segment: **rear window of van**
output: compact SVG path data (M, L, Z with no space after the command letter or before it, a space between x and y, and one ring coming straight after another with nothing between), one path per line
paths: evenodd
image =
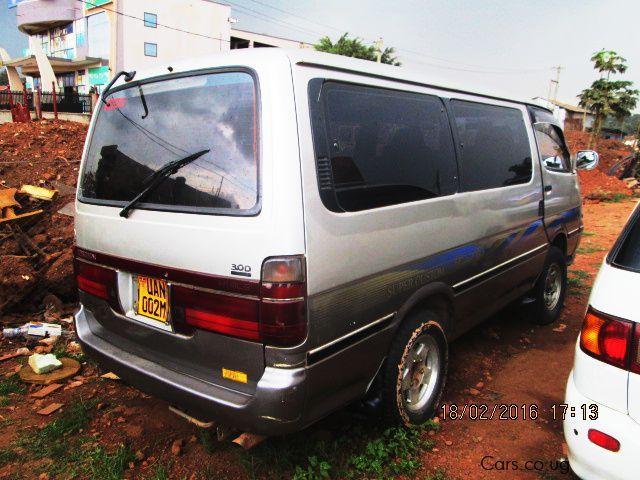
M204 213L252 213L258 209L257 122L257 96L254 78L248 72L222 72L196 75L172 77L155 81L135 83L107 95L107 104L100 106L80 178L79 200L84 202L120 206L130 201L146 187L155 172L168 163L204 150L210 151L180 168L146 196L136 208Z

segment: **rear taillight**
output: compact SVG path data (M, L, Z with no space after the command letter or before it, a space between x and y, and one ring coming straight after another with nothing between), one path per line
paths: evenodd
M184 322L192 327L204 329L235 337L256 341L260 340L258 317L259 305L257 299L246 298L214 293L202 290L180 286L172 286L172 302L174 306L183 309L184 315Z
M588 434L588 439L593 443L607 450L614 452L618 452L620 448L620 442L615 438L605 433L595 429L589 429Z
M85 262L75 257L74 264L75 275L78 289L82 291L108 301L114 310L121 312L116 292L117 282L116 271L112 269Z
M611 365L621 368L628 368L629 362L629 354L633 337L633 323L628 321L623 320L604 314L593 309L589 308L584 320L580 338L580 345L582 350L589 355Z
M263 263L260 297L211 292L206 290L176 285L172 286L172 304L181 311L186 324L192 327L204 329L231 336L264 343L268 345L282 347L292 346L302 342L306 336L306 308L305 301L306 293L304 263L303 257L287 257L267 260Z
M295 256L296 257L273 258L265 261L262 270L260 321L262 339L266 344L283 347L292 346L300 343L305 339L307 331L306 312L306 304L305 266L303 257Z

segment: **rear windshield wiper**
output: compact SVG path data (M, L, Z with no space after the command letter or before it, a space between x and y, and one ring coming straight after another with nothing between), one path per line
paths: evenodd
M147 185L143 190L124 206L120 212L120 216L125 218L129 217L129 213L134 207L138 203L149 193L159 186L164 180L175 173L184 166L194 161L209 152L211 149L207 149L195 153L183 158L174 160L168 163L144 180L143 185Z

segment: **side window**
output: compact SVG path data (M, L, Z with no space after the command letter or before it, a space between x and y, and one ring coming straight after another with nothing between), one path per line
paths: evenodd
M571 171L570 155L564 142L562 134L558 126L548 123L535 123L535 134L542 163L547 169L555 171Z
M315 149L317 155L319 183L323 201L328 208L335 211L357 211L448 195L456 191L457 168L451 131L442 102L438 97L334 82L327 82L320 86L320 96L311 94Z
M522 112L518 109L458 100L451 100L451 106L461 145L461 191L474 191L527 183L532 178L532 162L530 146Z

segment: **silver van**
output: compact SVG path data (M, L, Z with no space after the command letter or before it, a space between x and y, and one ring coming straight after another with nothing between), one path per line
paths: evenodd
M82 161L77 195L75 265L81 307L76 316L77 333L86 353L131 384L170 402L191 418L213 422L240 431L271 435L298 430L365 395L377 396L387 421L419 424L435 414L447 375L448 343L513 300L528 298L535 320L546 325L558 318L566 292L566 265L572 260L583 229L575 160L571 161L560 126L548 110L531 104L432 83L401 68L303 50L254 49L158 67L150 72L122 72L104 92L90 127ZM598 159L593 151L579 152L578 165L593 169Z

